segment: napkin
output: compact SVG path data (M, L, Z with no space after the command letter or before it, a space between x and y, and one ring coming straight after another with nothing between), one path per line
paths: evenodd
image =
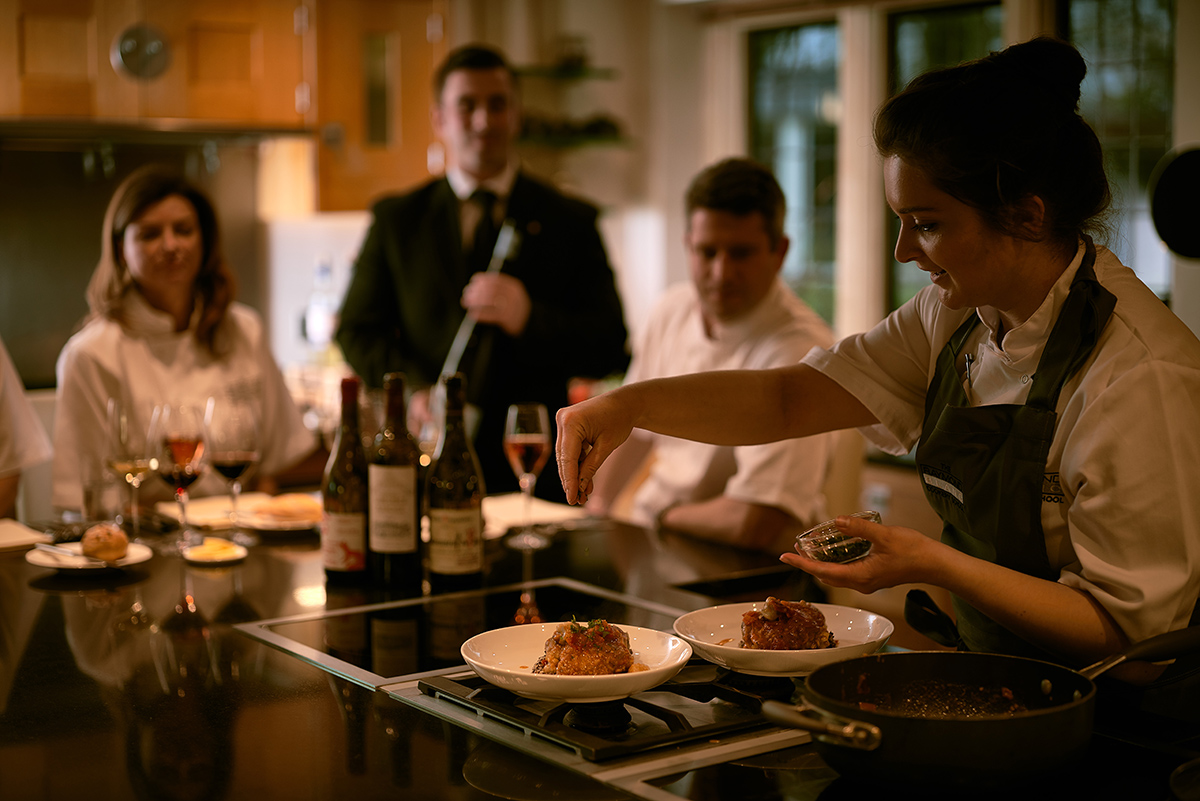
M528 522L526 516L526 500L520 492L487 496L483 499L484 537L491 538L502 536L512 527L529 524L565 524L587 517L588 513L583 508L546 501L535 497L531 499Z
M0 551L25 550L31 548L38 542L51 542L53 538L48 535L34 530L13 519L0 519Z

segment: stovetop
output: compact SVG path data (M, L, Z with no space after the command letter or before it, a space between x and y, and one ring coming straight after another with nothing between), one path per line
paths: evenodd
M490 685L469 671L381 687L395 698L525 754L571 770L641 798L663 801L680 797L659 786L696 769L769 753L809 742L808 733L774 726L759 713L763 699L790 700L797 689L791 678L750 678L694 658L675 678L665 684L623 700L600 704L572 704L526 699Z

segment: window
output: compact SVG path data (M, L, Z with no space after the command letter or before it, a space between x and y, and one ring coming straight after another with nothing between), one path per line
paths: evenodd
M1172 0L1067 0L1066 9L1067 37L1077 46L1087 62L1088 72L1081 89L1081 113L1097 132L1105 154L1107 171L1114 198L1112 221L1115 235L1107 244L1159 297L1168 298L1172 279L1170 255L1159 241L1150 218L1148 182L1156 163L1170 150L1172 139L1172 113L1174 82L1174 4Z
M750 66L749 116L750 156L773 169L788 201L785 231L792 243L783 269L784 279L802 299L828 321L833 320L834 302L836 159L837 122L840 100L837 83L839 48L837 27L832 22L750 32L748 44Z
M960 6L899 13L889 16L889 96L904 86L913 78L927 70L982 57L1005 46L1002 38L1003 10L998 3L982 5ZM899 234L898 222L889 211L889 251L886 257L892 264L888 289L889 309L896 309L929 283L928 276L911 263L902 264L894 260L891 249Z

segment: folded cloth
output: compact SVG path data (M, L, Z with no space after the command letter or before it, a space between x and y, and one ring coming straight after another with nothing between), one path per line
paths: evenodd
M0 519L0 551L26 550L32 548L36 543L41 542L47 543L53 541L51 536L34 530L15 520L8 518Z
M564 524L579 520L589 516L583 508L546 501L535 497L531 499L528 521L526 517L526 500L520 492L486 496L483 500L484 531L486 539L503 536L511 527L525 525Z

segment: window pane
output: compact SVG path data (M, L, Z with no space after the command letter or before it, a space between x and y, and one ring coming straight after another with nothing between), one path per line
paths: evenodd
M822 23L752 32L749 37L750 156L773 169L788 201L785 231L792 243L782 272L785 280L795 292L828 321L832 321L834 307L833 292L836 180L836 145L840 98L837 85L839 46L836 24Z
M1089 67L1081 91L1081 113L1096 130L1104 150L1114 197L1112 221L1116 236L1107 245L1161 297L1168 298L1171 281L1170 255L1159 241L1150 220L1148 182L1156 163L1171 149L1174 61L1173 0L1067 0L1068 37L1081 51Z
M1002 7L996 2L892 14L889 20L889 80L893 93L919 74L930 69L951 65L984 56L1003 47L1001 32L1003 21ZM903 264L895 262L890 252L886 257L891 261L890 309L898 308L929 282L928 276L912 263ZM899 233L899 222L890 214L889 243L894 243Z

